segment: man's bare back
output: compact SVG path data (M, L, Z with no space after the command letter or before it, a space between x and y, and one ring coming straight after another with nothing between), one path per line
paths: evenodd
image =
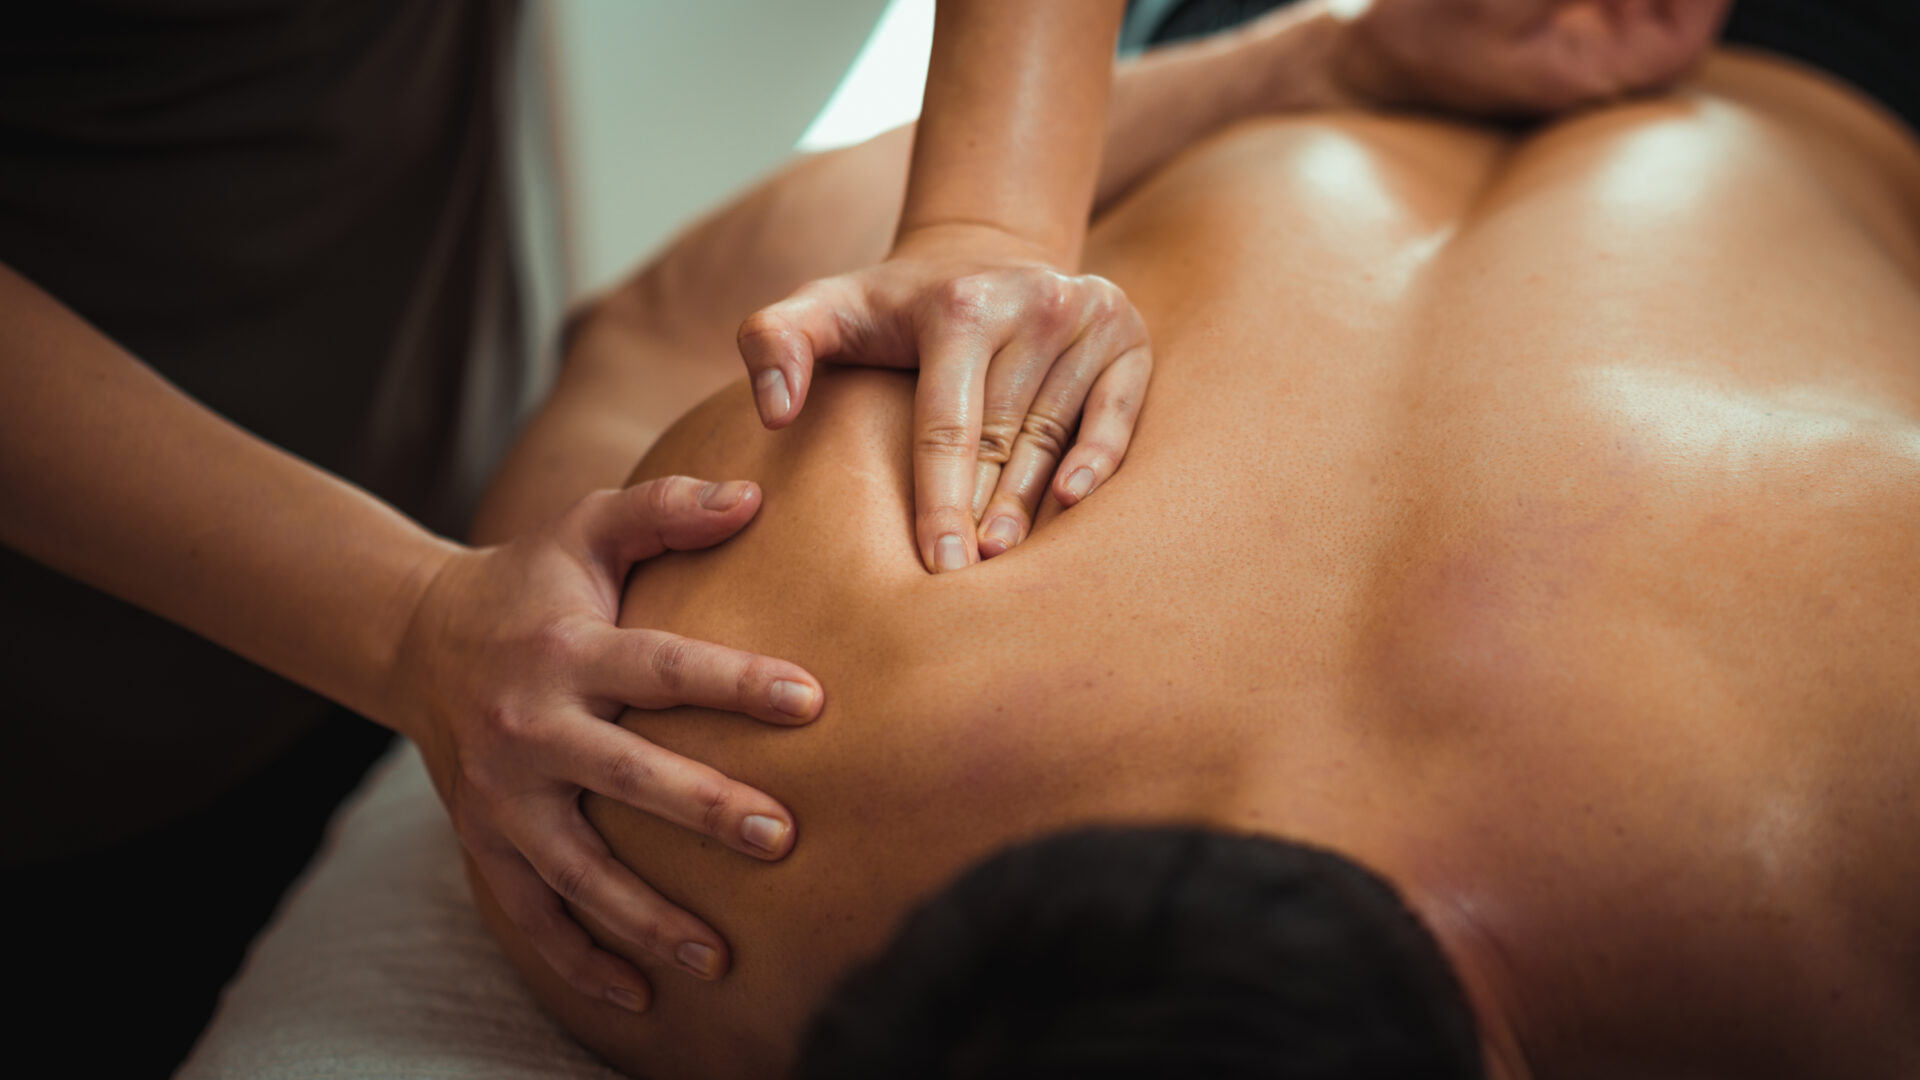
M723 391L672 428L635 473L750 476L765 489L762 517L728 546L648 563L625 599L649 624L801 662L829 688L822 719L794 732L694 710L628 716L633 729L785 801L802 835L791 858L765 866L612 803L590 801L590 815L620 856L733 942L733 974L697 984L626 948L660 990L643 1018L571 997L496 916L493 925L550 1007L590 1046L645 1076L776 1075L834 979L882 942L905 908L996 847L1084 821L1183 821L1298 838L1348 853L1406 890L1463 973L1499 1076L1913 1076L1920 1064L1920 568L1920 150L1893 124L1826 82L1773 62L1720 56L1691 92L1576 118L1524 137L1411 119L1340 115L1248 124L1187 154L1098 223L1085 264L1125 287L1153 329L1157 371L1128 462L1107 485L1008 553L958 575L928 576L914 551L907 441L911 379L877 372L823 377L801 422L780 435L760 430L744 385Z

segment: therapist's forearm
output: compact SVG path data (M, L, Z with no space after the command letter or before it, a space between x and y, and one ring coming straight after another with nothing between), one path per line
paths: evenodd
M900 229L902 239L923 229L947 226L986 227L1008 235L1058 266L1071 267L1077 262L1100 165L1115 40L1124 6L1122 0L941 0L937 8L934 44Z
M431 535L378 499L240 430L187 397L29 282L0 265L0 543L184 626L362 713L390 723L386 680L421 588L454 545ZM93 659L98 685L74 688L76 694L112 693L137 702L143 688L116 681L117 656L105 651Z

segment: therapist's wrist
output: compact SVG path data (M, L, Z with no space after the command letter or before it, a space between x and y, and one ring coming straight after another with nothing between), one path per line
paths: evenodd
M932 219L902 224L887 260L912 259L1005 265L1027 264L1052 269L1067 267L1078 261L1078 241L1068 242L1061 238L1034 237L1010 227L986 220L950 219Z
M357 711L417 743L423 743L431 734L424 729L433 714L427 669L433 657L420 655L420 642L432 636L426 601L434 586L456 560L474 549L423 532L410 553L410 566L393 585L378 621L379 661L370 683L366 703L344 702Z

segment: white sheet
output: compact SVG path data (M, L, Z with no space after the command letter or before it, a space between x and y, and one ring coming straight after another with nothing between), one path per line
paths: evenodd
M454 837L415 748L405 744L383 760L332 821L328 842L252 948L241 971L227 988L216 1016L178 1076L183 1079L313 1080L317 1078L419 1078L423 1080L615 1080L618 1075L582 1048L541 1012L486 931L469 897Z

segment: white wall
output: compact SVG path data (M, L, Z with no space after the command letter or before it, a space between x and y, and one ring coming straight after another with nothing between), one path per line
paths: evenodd
M551 0L530 12L529 32L545 39L539 48L552 101L555 188L562 207L563 292L569 300L612 283L688 221L784 160L834 91L886 5L886 0Z

